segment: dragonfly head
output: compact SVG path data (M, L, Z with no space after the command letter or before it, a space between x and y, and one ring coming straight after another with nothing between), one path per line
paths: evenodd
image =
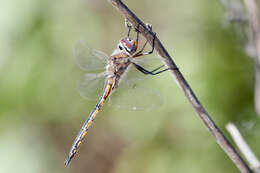
M132 55L136 52L137 48L137 45L135 41L129 38L124 38L120 40L117 46L117 48L121 51L125 51L127 54Z

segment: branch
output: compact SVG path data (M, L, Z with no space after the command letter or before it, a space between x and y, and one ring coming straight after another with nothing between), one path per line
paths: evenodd
M152 45L154 37L155 37L154 43L154 47L157 53L161 58L161 60L170 70L171 75L176 81L179 86L182 90L194 109L196 111L200 118L221 147L240 170L241 172L246 173L252 172L230 143L227 139L219 129L211 118L206 111L197 98L179 70L178 71L176 65L168 53L154 33L149 30L146 26L133 12L129 10L127 6L119 0L109 0L125 18L130 22L131 22L134 27L138 29L141 33L148 41Z
M260 163L259 161L254 154L248 145L243 138L236 126L232 123L228 123L226 126L226 128L232 137L238 147L249 163L251 168L257 173L260 173Z

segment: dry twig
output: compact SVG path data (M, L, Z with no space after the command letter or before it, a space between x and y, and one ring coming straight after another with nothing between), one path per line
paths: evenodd
M250 166L256 173L260 173L260 163L258 159L257 159L255 155L250 148L243 138L236 126L232 123L228 123L226 126L226 128L232 137L234 141L240 150L241 152L245 157L250 165Z
M243 0L245 1L245 5L248 13L249 18L248 18L251 28L255 45L257 59L256 57L256 75L255 92L255 107L256 111L260 117L260 25L259 20L260 20L258 11L257 4L255 0Z
M119 0L109 0L128 21L131 22L134 27L138 29L141 33L148 41L152 45L154 36L155 38L154 43L154 47L156 51L161 58L162 62L169 68L174 70L170 70L171 74L178 84L191 104L194 109L210 132L215 138L217 142L235 164L239 168L241 172L246 173L252 172L247 165L239 155L234 148L223 134L216 125L199 101L195 95L187 82L179 70L175 70L178 68L170 56L157 37L155 37L154 33L150 31L146 26L133 12L129 10L127 6Z
M234 25L237 32L239 32L238 36L243 37L242 41L244 42L245 51L247 55L255 60L255 109L258 115L260 116L260 25L259 21L260 21L256 0L244 0L244 4L241 0L220 0L221 4L222 4L226 11L226 17L230 23L236 24Z

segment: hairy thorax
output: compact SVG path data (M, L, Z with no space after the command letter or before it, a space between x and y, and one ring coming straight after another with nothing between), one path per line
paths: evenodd
M107 67L106 68L108 76L108 77L112 77L115 78L115 86L113 87L117 88L122 75L126 72L127 69L131 62L130 61L129 55L125 54L120 54L115 56L111 56L108 61Z

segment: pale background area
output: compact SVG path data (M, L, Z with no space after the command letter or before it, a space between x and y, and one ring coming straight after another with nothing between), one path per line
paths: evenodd
M11 1L2 1L0 9L0 124L0 173L44 173L48 172L59 173L84 173L158 173L179 172L202 173L234 173L239 171L208 132L175 82L167 72L154 77L146 76L142 85L160 92L164 102L157 109L150 111L134 111L118 110L106 105L98 115L96 120L80 150L80 154L73 159L68 168L64 168L64 162L75 136L95 104L80 97L77 88L77 83L83 73L76 65L73 53L73 47L78 40L84 40L97 49L110 54L114 48L118 40L126 35L123 18L106 0L93 1L89 0L63 1L56 0L15 0ZM230 121L234 122L240 129L246 140L259 157L260 149L259 120L254 110L253 101L254 73L254 62L244 55L243 48L232 27L223 22L223 9L218 1L199 0L195 1L185 0L129 0L124 2L144 21L153 24L153 28L157 35L173 58L202 103L220 128L227 134L223 127ZM147 95L143 94L144 100Z

